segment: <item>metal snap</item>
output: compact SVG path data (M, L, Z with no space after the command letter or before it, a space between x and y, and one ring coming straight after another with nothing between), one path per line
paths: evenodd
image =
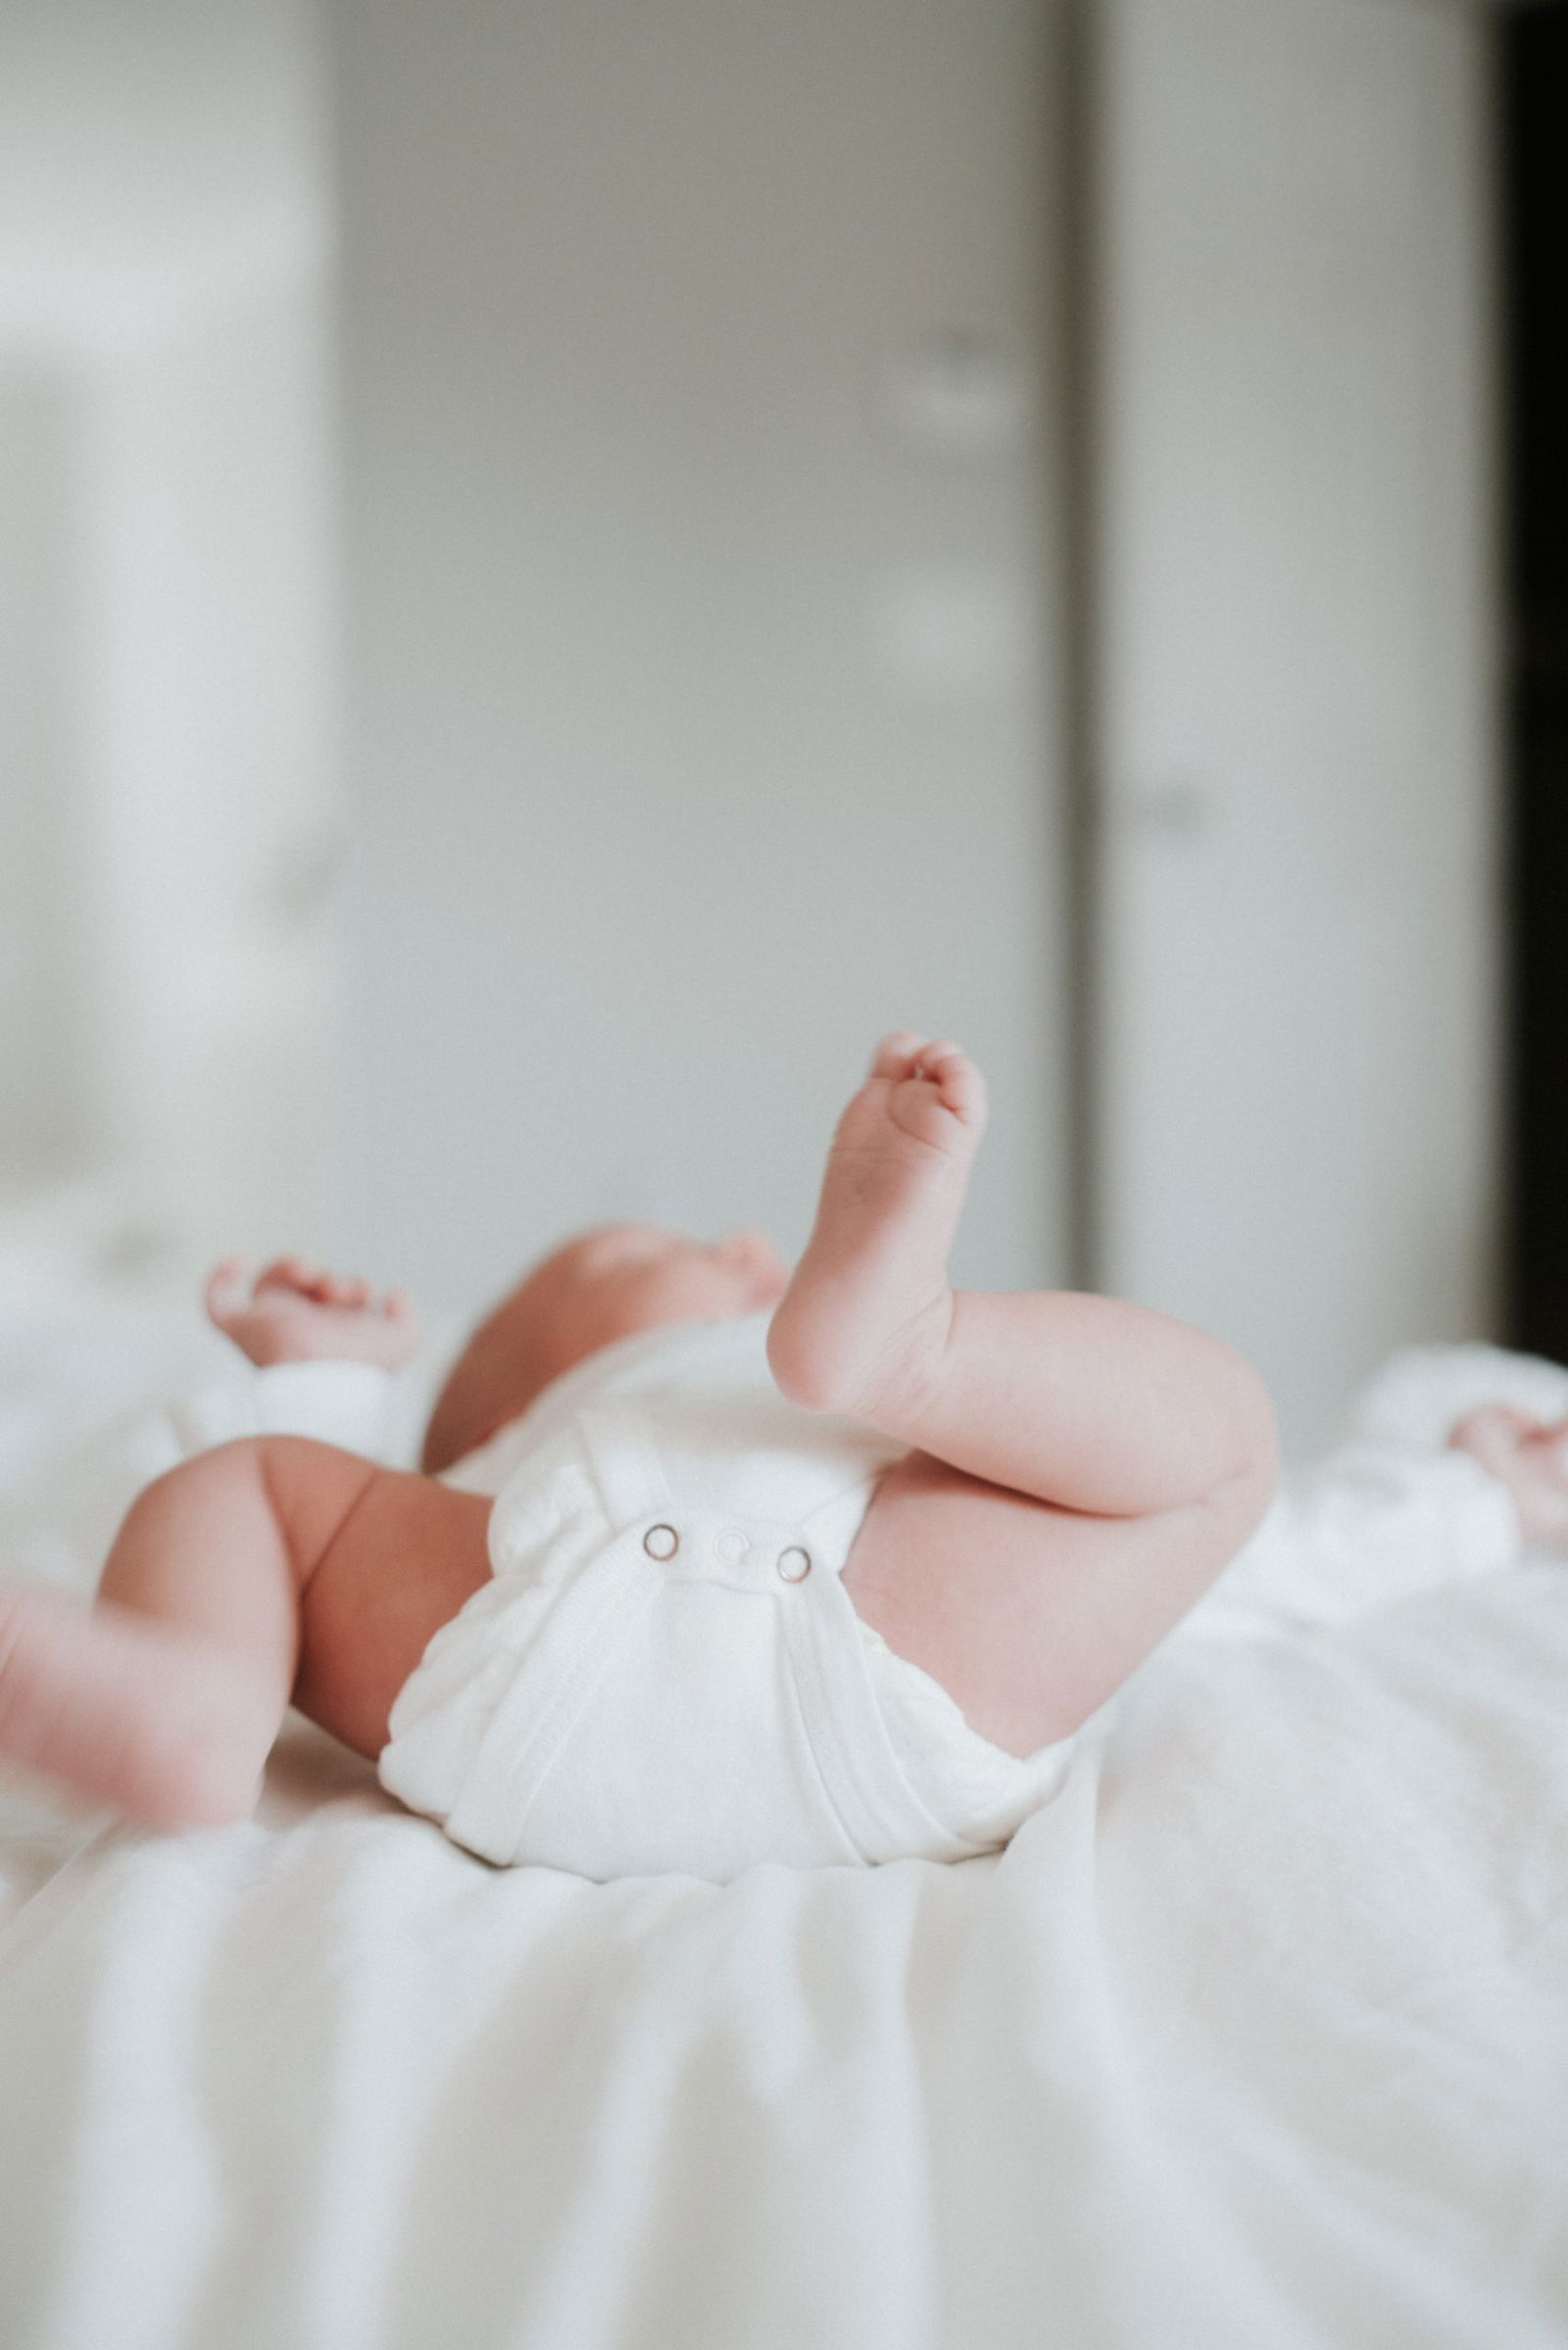
M812 1560L808 1551L802 1546L792 1545L781 1553L776 1563L779 1577L790 1584L803 1582L811 1571Z
M663 1522L649 1528L643 1538L643 1547L648 1555L658 1561L666 1561L674 1556L679 1546L679 1535L673 1527Z

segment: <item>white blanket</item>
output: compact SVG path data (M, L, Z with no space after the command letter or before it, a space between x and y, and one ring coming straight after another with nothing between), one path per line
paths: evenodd
M1247 1641L1177 1638L1137 1677L1106 1738L999 1860L797 1874L765 1867L723 1888L673 1879L596 1886L545 1871L491 1872L379 1795L368 1768L303 1726L283 1742L256 1824L167 1840L20 1818L0 1852L12 1911L0 1949L0 2339L19 2350L1038 2350L1530 2349L1568 2342L1568 1573L1546 1563L1415 1598L1353 1625ZM1448 1357L1405 1378L1415 1406L1454 1375Z

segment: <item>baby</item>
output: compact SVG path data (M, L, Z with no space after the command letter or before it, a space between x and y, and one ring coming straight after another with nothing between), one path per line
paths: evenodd
M124 1519L91 1611L23 1584L0 1589L0 1753L158 1829L244 1818L289 1702L369 1758L392 1792L492 1862L539 1861L596 1878L672 1869L723 1881L756 1862L858 1863L993 1849L1059 1785L1077 1734L1250 1540L1276 1488L1273 1413L1255 1373L1218 1342L1154 1312L1090 1295L955 1293L945 1267L985 1116L980 1074L956 1045L902 1033L886 1040L835 1131L812 1238L791 1277L761 1235L743 1231L711 1248L635 1224L596 1229L546 1257L473 1334L435 1402L417 1475L294 1434L242 1438L189 1460L146 1490ZM253 1286L221 1267L208 1292L213 1318L261 1367L321 1358L399 1367L417 1336L407 1304L286 1261ZM1455 1432L1535 1541L1568 1537L1563 1430L1492 1405Z

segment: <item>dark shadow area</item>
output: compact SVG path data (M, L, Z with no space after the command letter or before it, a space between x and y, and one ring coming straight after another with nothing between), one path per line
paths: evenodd
M1506 719L1509 783L1508 981L1510 1013L1505 1290L1506 1335L1510 1344L1568 1360L1568 7L1528 9L1500 29L1505 280L1506 568L1508 664Z

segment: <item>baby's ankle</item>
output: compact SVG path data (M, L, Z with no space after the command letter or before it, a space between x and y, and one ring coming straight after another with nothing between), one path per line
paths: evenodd
M819 1316L786 1300L776 1312L768 1334L768 1362L782 1395L805 1409L849 1418L909 1443L938 1395L954 1305L953 1291L945 1289L868 1349L852 1318Z

